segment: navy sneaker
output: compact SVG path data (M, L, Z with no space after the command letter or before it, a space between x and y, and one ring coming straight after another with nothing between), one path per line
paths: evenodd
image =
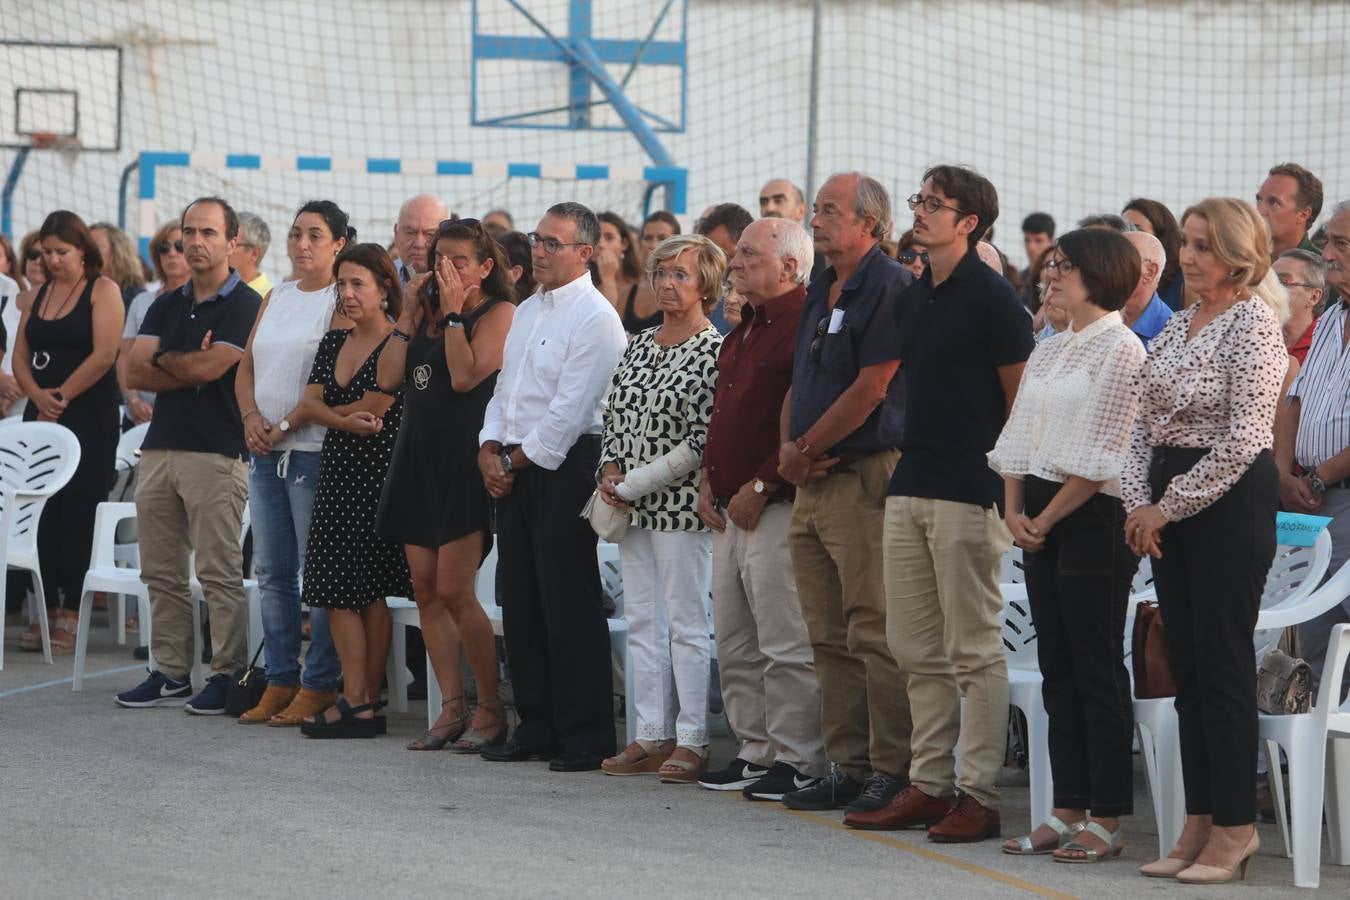
M813 811L822 811L842 808L855 801L862 791L864 785L839 768L832 766L831 774L815 782L812 786L785 794L782 799L783 804L791 809Z
M749 762L741 758L737 757L720 770L705 773L698 782L701 786L710 790L725 791L741 790L761 779L768 774L769 769Z
M874 812L882 809L889 805L892 799L906 786L907 782L876 772L866 780L858 797L845 807L846 813Z
M745 799L764 801L781 801L785 794L801 791L814 786L820 780L801 773L788 763L776 762L770 770L761 778L744 788L742 794Z
M147 679L136 687L116 695L115 704L127 708L148 708L160 706L182 706L192 695L190 680L176 681L158 671L152 671Z
M222 673L210 677L203 689L186 703L185 710L188 714L207 716L223 715L225 711L226 699L230 676Z

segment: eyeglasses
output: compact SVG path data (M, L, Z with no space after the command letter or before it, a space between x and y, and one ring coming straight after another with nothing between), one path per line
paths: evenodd
M544 237L535 232L531 232L526 235L531 248L542 246L548 255L556 255L563 247L584 246L589 246L588 242L563 242L551 237Z
M1311 283L1299 282L1285 279L1284 277L1280 277L1278 280L1284 287L1301 287L1309 289L1314 289L1317 287Z
M920 259L926 266L930 260L927 252L918 252L911 250L904 250L897 253L897 260L905 265L911 265Z
M936 214L939 210L948 209L964 215L965 211L958 207L942 203L936 196L923 197L917 193L906 199L911 211L916 211L921 205L928 214Z
M1079 266L1067 259L1052 259L1045 262L1043 268L1062 276L1067 276L1079 268Z
M36 261L42 258L42 251L34 248L35 249L29 249L26 253L26 259L29 261Z
M439 225L439 231L445 231L455 227L462 227L482 231L482 226L480 220L473 218L454 218L443 220Z
M156 251L161 255L165 255L172 250L179 254L183 254L184 250L184 245L182 240L170 242L166 241L159 244Z
M652 277L653 283L670 278L678 285L682 286L691 282L694 276L690 273L680 269L674 269L670 270L658 267L654 271Z
M820 319L815 329L816 335L811 344L809 349L809 353L811 357L818 359L823 345L823 341L828 332L831 315L827 315Z

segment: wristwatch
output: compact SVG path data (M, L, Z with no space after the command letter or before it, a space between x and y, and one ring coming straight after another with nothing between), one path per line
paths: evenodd
M766 493L767 487L766 483L760 478L756 477L752 482L752 486L755 493L762 495Z
M451 328L463 328L463 318L460 313L451 311L436 322L437 326L442 329Z
M289 431L291 426L288 419L283 418L278 425L279 430L284 433Z
M158 349L152 354L150 362L153 368L161 368L160 361L161 356L166 352L164 349Z
M1318 473L1314 466L1307 473L1309 484L1313 491L1318 494L1324 494L1328 487Z
M513 471L513 465L510 452L503 452L500 458L502 466L506 474L511 474Z

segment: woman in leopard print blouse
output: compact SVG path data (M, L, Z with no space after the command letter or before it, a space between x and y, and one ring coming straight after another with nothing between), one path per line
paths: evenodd
M608 775L659 774L664 782L690 783L702 775L708 741L706 720L710 654L706 602L711 563L711 535L697 514L699 468L711 413L721 336L706 318L717 298L725 266L724 253L703 236L687 235L669 238L649 254L647 271L663 315L662 324L637 334L619 364L605 410L599 491L603 500L628 511L631 526L620 544L637 740L601 766Z
M1250 205L1238 199L1212 198L1191 206L1182 217L1181 268L1201 302L1173 315L1155 341L1141 374L1141 405L1121 483L1127 509L1126 538L1135 552L1151 554L1171 667L1176 683L1187 818L1184 830L1170 856L1142 867L1142 874L1194 882L1229 880L1239 864L1256 851L1254 761L1258 745L1253 636L1264 583L1274 555L1278 478L1271 454L1273 421L1288 361L1278 315L1255 292L1269 268L1270 237L1264 221Z

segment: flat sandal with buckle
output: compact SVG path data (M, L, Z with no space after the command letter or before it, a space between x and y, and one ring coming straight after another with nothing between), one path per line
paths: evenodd
M1038 847L1034 845L1030 834L1024 835L1016 839L1017 844L1015 848L1004 845L1001 850L1006 854L1015 855L1048 855L1070 843L1076 835L1086 827L1086 819L1071 824L1067 824L1054 815L1050 815L1043 823L1056 832L1057 837L1053 846L1043 845Z
M1123 830L1119 828L1113 833L1098 823L1089 821L1082 830L1096 836L1106 845L1106 849L1101 851L1080 844L1076 839L1065 844L1052 856L1055 862L1070 864L1093 864L1108 859L1114 859L1120 856L1125 846ZM1065 856L1059 854L1064 851L1083 855Z

